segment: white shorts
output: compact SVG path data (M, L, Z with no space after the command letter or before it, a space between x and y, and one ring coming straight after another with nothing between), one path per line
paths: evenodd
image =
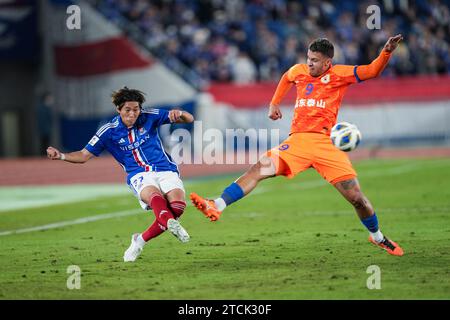
M135 195L139 200L141 207L145 210L150 210L151 208L140 198L140 194L143 189L148 186L154 186L158 188L164 195L174 189L181 189L185 192L184 188L183 183L176 172L168 171L161 172L145 172L139 173L133 176L130 180L130 187Z

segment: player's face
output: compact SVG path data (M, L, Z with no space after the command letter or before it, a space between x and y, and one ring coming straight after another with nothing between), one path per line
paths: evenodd
M117 109L118 113L119 113L123 123L128 127L129 127L133 126L140 114L141 110L139 106L139 103L135 101L128 101L123 105L121 109Z
M307 57L307 65L309 70L309 74L314 77L318 77L324 73L330 68L331 64L331 58L328 57L319 52L314 52L310 50L308 50Z

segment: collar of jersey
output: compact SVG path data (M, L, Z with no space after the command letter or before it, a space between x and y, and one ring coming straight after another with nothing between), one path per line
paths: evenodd
M314 77L310 75L311 77L315 79L319 79L319 80L326 75L330 73L333 67L333 65L331 65L329 69L325 72L319 76L315 77Z
M120 116L121 115L118 115L119 129L121 129L127 131L131 130L137 127L137 124L140 122L142 114L141 116L140 114L134 125L130 128L127 127L123 122Z

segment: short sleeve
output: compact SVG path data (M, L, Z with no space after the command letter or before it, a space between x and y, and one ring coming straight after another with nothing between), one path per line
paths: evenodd
M85 149L96 156L98 156L105 150L105 146L101 138L96 134L96 135L94 135L85 147Z
M358 76L356 72L357 68L357 66L345 65L336 65L335 67L334 65L332 71L338 76L343 79L346 83L351 84L356 83L361 81Z
M295 79L298 75L307 73L306 72L306 65L304 64L297 64L293 66L287 71L287 78L290 82L294 82Z
M164 109L146 109L148 110L144 110L141 112L147 116L147 121L151 120L156 126L160 126L164 124L168 124L171 123L169 116L169 111L168 111Z

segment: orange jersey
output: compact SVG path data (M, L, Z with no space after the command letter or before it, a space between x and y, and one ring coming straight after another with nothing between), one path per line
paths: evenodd
M336 122L338 111L345 92L350 84L357 82L354 72L355 66L349 66L339 65L331 67L328 71L319 77L313 77L309 75L307 65L305 64L296 64L288 72L288 80L294 82L297 88L297 96L295 105L295 109L290 132L317 132L324 133L329 135L332 127Z
M295 84L297 91L297 95L294 114L292 121L290 133L305 132L312 132L321 133L329 135L332 128L336 122L337 117L341 102L349 85L357 82L375 77L379 75L386 65L390 57L390 53L382 51L379 57L369 65L360 66L340 65L333 66L327 71L319 77L314 77L310 75L306 64L297 64L291 67L282 77L272 100L271 105L278 105L291 86Z

